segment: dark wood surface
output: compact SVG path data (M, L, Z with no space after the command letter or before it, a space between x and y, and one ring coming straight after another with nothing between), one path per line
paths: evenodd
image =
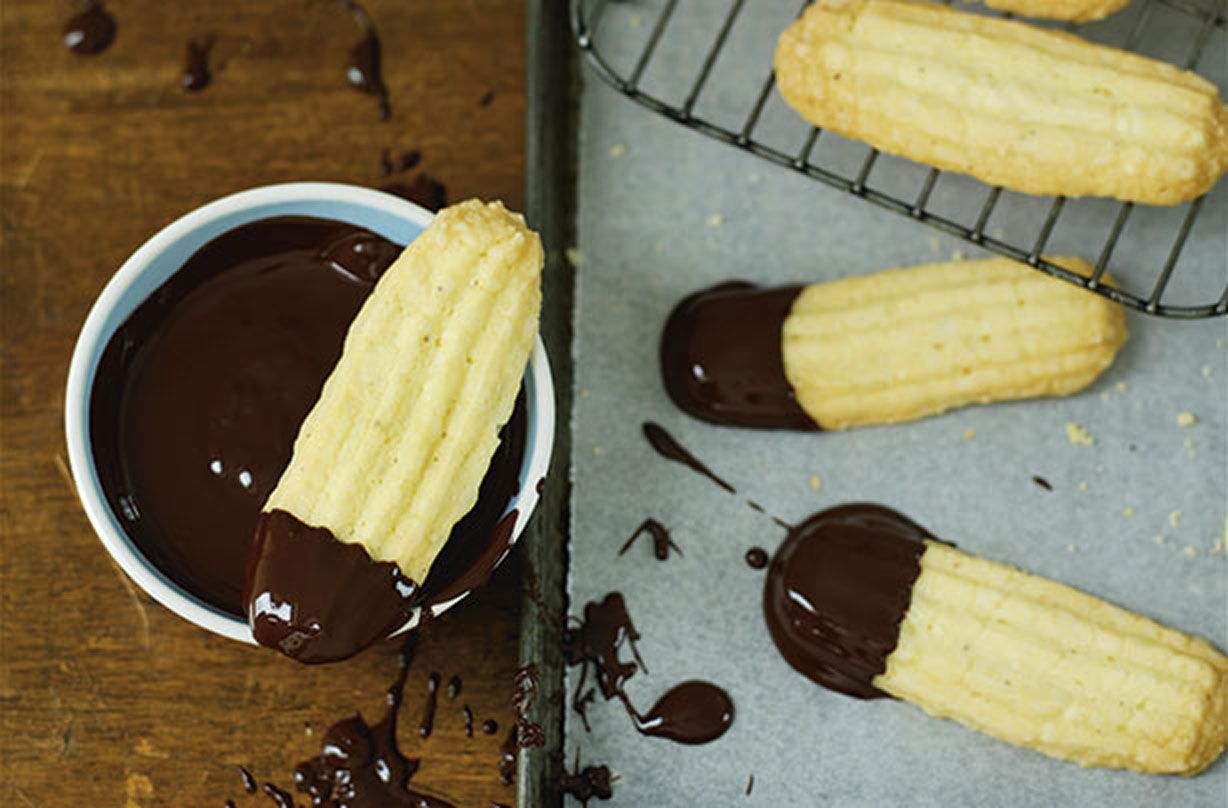
M307 179L380 185L380 150L422 150L422 168L445 183L453 200L477 194L520 207L523 199L524 13L520 0L365 0L382 40L393 118L381 123L373 100L345 86L342 69L358 31L340 3L329 0L174 2L163 0L107 0L119 28L111 49L94 56L75 56L60 44L62 25L78 4L69 0L3 0L2 18L0 198L3 350L0 383L0 806L182 806L266 805L267 797L244 795L234 765L247 765L259 779L290 786L293 764L318 752L322 729L357 710L375 718L396 668L396 645L388 642L349 662L312 669L207 633L166 611L134 587L108 558L83 514L68 481L62 425L62 399L68 360L78 330L96 295L127 255L167 222L211 199L255 185ZM427 627L409 681L400 737L405 750L424 759L414 784L463 807L514 802L514 790L500 784L496 768L516 662L521 575L511 562L486 589ZM200 94L186 93L178 84L186 42L204 34L216 35L213 84ZM463 676L465 690L455 702L442 698L433 736L420 742L416 730L430 671ZM461 702L501 724L499 735L463 736Z

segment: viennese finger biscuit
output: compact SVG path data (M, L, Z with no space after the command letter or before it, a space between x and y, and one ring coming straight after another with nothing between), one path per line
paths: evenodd
M1080 23L1102 19L1120 10L1129 4L1130 0L985 0L985 5L996 10L1013 13L1025 17L1062 20Z
M662 338L661 361L667 391L680 408L706 421L744 426L835 429L912 420L968 404L1073 393L1087 386L1109 365L1128 335L1119 305L1003 257L908 267L803 287L762 289L730 283L700 292L682 301L671 315ZM1085 275L1092 267L1077 258L1048 259Z
M1228 111L1211 82L1162 62L1085 41L1073 35L924 3L895 0L820 0L780 36L775 57L776 79L783 98L812 124L867 143L883 151L944 169L969 174L989 184L1032 194L1072 196L1105 196L1149 204L1173 204L1202 195L1216 182L1228 163Z
M1127 768L1146 773L1196 774L1216 760L1228 741L1228 659L1212 645L1063 585L996 562L970 556L935 538L908 518L881 506L858 504L829 509L795 527L773 559L764 595L765 615L775 643L789 664L824 686L865 699L888 695L912 702L936 717L949 718L1002 740L1085 766Z
M351 326L341 357L301 427L289 465L265 504L249 561L247 593L249 616L259 641L313 662L348 655L402 623L416 586L422 582L455 523L473 507L502 426L510 417L537 330L543 253L538 237L500 204L472 200L444 209L387 271Z

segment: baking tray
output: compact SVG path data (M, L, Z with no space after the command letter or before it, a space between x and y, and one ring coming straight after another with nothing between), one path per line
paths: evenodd
M1180 320L1127 312L1132 337L1114 365L1090 389L1076 396L969 408L910 424L815 435L713 427L678 412L662 391L656 355L660 329L675 302L696 289L735 277L767 285L825 280L982 252L961 239L858 199L647 111L582 66L577 147L574 352L568 585L573 611L615 589L624 592L648 672L627 682L631 700L644 706L678 680L708 678L733 694L738 717L724 738L694 749L636 735L620 704L599 702L590 708L591 734L567 715L567 761L579 748L586 763L606 763L619 778L611 805L1014 805L1217 806L1228 788L1228 761L1191 780L1082 769L998 742L895 701L861 702L824 690L787 667L766 635L760 609L763 577L741 559L748 546L775 550L784 531L745 502L750 498L788 523L840 502L871 500L895 507L965 548L1075 586L1228 648L1228 557L1222 552L1228 475L1228 320ZM740 48L764 42L796 14L800 0L750 0L699 101L706 116L737 110L763 86L762 59L739 61ZM700 65L733 0L680 1L663 50L679 58L653 62L653 82L674 88ZM1222 189L1207 197L1167 293L1192 302L1200 280L1221 283L1228 246L1228 202ZM629 0L607 5L608 58L635 62L635 44L665 0ZM739 491L736 496L654 453L640 433L643 421L656 421ZM658 562L644 545L618 556L619 548L646 516L663 521L686 556ZM1044 221L1050 202L1002 195L985 232ZM1052 235L1052 251L1094 256L1097 244L1083 236L1085 205L1069 205ZM1115 255L1142 262L1166 251L1172 218L1152 223L1137 210L1126 227L1147 242ZM944 176L930 202L975 218L986 187ZM788 109L767 107L763 125L805 127ZM1076 446L1065 435L1068 421L1088 428L1096 443ZM1090 32L1107 36L1131 25L1136 8ZM894 177L894 159L882 156L870 177ZM1091 205L1112 222L1115 205ZM1193 426L1180 426L1183 410L1198 416Z
M560 622L566 612L566 529L570 496L573 277L564 255L573 238L575 95L573 85L575 62L568 26L566 0L529 0L527 17L526 136L526 170L525 208L528 224L540 233L545 251L541 335L550 356L558 414L552 462L535 518L527 527L519 542L526 586L521 610L520 653L521 666L534 665L538 673L538 697L529 717L543 726L545 744L520 751L517 772L517 806L561 806L559 782L562 771L564 662L561 649Z

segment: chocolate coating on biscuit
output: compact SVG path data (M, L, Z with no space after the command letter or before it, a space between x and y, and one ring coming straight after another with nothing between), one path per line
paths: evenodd
M903 515L877 504L848 504L820 512L794 528L774 556L765 584L763 606L768 629L780 653L795 669L827 688L860 698L877 698L887 695L872 685L874 678L885 671L887 659L897 645L900 625L907 612L930 532Z
M661 371L666 392L679 408L698 419L718 424L747 427L813 430L819 427L801 408L784 372L780 332L801 286L762 289L746 282L728 282L695 293L683 299L671 313L664 328L660 348Z

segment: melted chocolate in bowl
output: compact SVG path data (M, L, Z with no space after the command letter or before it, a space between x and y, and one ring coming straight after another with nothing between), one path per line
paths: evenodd
M242 593L247 556L260 508L288 462L296 432L339 356L348 326L383 272L403 247L352 224L305 217L275 217L236 227L205 245L131 314L106 345L91 389L90 436L95 463L109 506L141 552L175 583L204 602L242 619L245 615ZM523 391L482 485L477 506L458 524L421 590L420 600L437 603L482 584L511 541L501 518L517 492L527 426Z

